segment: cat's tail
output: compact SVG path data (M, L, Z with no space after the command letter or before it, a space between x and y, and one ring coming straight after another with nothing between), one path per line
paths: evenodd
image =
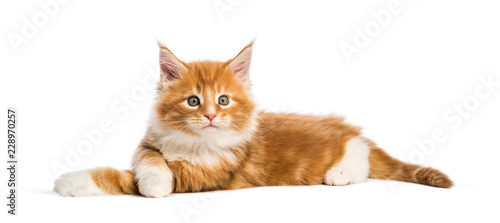
M422 184L436 187L449 188L453 186L453 182L449 179L447 175L436 169L428 167L423 167L418 165L406 163L390 156L381 149L376 147L371 149L369 156L370 169L369 172L369 177L374 179L393 180L409 182Z
M130 170L121 171L111 168L95 168L97 169L86 170L74 172L62 175L55 183L54 191L64 196L87 196L111 194L120 195L120 194L125 195L127 194L132 195L138 195L139 193L136 185L134 181L134 173Z

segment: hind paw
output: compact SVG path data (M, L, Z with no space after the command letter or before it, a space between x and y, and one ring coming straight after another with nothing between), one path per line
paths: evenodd
M326 173L324 180L324 183L328 185L337 186L342 186L347 185L350 183L350 179L348 175L340 168L336 167L332 168Z

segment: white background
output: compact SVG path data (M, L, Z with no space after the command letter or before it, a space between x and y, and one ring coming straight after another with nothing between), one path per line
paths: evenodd
M68 1L48 16L39 4L50 1L2 1L0 8L1 103L4 120L7 106L17 107L19 115L19 184L18 217L6 215L6 199L2 199L2 222L20 222L37 221L68 222L152 220L166 222L381 222L435 222L445 220L484 222L498 222L499 181L498 174L499 166L500 86L492 87L489 92L481 83L480 78L500 82L500 4L496 1L389 1L260 1L238 0L175 1ZM181 59L188 61L201 59L224 60L231 58L256 36L251 74L255 98L262 109L313 114L335 113L344 116L352 123L364 127L364 132L394 156L438 168L449 175L457 185L451 189L440 189L415 184L371 180L364 183L342 187L317 186L301 187L271 187L212 193L178 194L162 199L150 199L132 196L113 196L78 198L64 198L52 192L53 182L59 175L53 165L66 165L75 171L104 165L127 170L133 151L144 133L154 91L145 88L142 81L158 75L147 71L157 67L158 50L155 39L161 40ZM69 164L66 159L86 139L83 131L96 131L103 120L111 121L113 127L88 153ZM369 41L348 59L341 50L341 43L355 46L356 28L365 31L368 24L372 32ZM396 11L382 27L372 14L387 12L389 4L399 4ZM434 131L442 131L445 136L433 141L435 150L420 149L415 141L431 140ZM22 32L27 20L32 22L35 15L39 20L36 33L26 36ZM6 173L4 169L0 174L2 196L7 194ZM469 109L462 117L452 110L465 102ZM18 46L11 43L10 38L15 35L27 39ZM486 96L480 101L475 94L477 88ZM216 11L214 3L228 10L223 12ZM7 153L2 151L1 160L5 162ZM125 104L127 96L132 98L132 104ZM444 113L451 117L453 121L443 118Z

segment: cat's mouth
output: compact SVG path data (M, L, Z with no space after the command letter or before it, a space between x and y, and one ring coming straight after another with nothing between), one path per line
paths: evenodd
M211 123L210 124L203 127L201 128L204 129L214 129L219 128Z

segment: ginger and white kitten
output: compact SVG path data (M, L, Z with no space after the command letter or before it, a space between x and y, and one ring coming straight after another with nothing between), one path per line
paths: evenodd
M65 174L56 181L54 190L64 196L84 196L106 194L135 194L150 197L163 197L173 193L234 189L261 186L292 185L344 185L362 182L368 178L403 181L424 184L437 187L449 188L454 184L446 175L435 169L406 163L391 157L374 143L361 135L360 128L345 123L343 118L332 116L316 116L270 113L256 110L250 91L249 71L252 52L252 43L244 48L236 57L226 62L203 61L186 63L178 59L164 46L160 44L161 79L158 84L156 105L147 131L134 156L131 170L121 171L110 168L101 168Z

